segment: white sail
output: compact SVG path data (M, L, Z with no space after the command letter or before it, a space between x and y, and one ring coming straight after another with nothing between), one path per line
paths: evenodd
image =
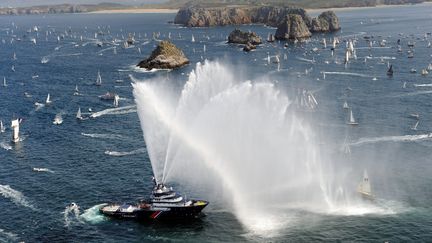
M345 109L349 109L349 107L347 101L344 101L343 108Z
M19 137L19 119L14 119L16 120L12 120L11 125L12 130L13 128L12 138L12 142L16 143L19 142L20 138Z
M353 114L352 110L350 110L350 123L355 123L356 122L354 117Z
M48 93L46 100L46 104L50 104L52 101L50 99L50 94Z
M78 119L82 119L82 116L80 106L77 112L76 117Z
M191 42L195 42L194 34L193 36L192 34Z
M6 87L7 87L7 85L6 78L4 76L3 82L3 86Z
M362 181L359 185L358 188L358 192L362 195L371 198L373 197L371 189L370 181L366 170L365 169Z
M0 119L0 132L3 133L5 132L5 128L2 121Z
M98 71L97 79L96 80L95 84L99 86L102 84L102 79L101 78L100 71Z
M119 105L119 99L120 99L119 95L115 95L114 98L114 102L113 103L114 107L118 107Z

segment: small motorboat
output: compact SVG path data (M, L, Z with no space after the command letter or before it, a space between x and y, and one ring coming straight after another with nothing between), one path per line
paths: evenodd
M57 114L54 119L53 124L56 125L60 125L64 122L63 121L61 114Z
M104 95L100 95L99 98L102 100L114 100L116 96L119 96L115 93L109 92L105 93Z

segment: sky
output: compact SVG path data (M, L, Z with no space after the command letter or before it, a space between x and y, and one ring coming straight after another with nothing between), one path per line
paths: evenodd
M26 6L45 5L60 4L64 3L83 4L95 4L103 2L112 2L133 5L139 5L147 3L159 3L167 1L165 0L0 0L0 7L21 7Z

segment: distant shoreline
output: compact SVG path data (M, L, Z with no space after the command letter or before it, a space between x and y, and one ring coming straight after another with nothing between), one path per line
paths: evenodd
M88 12L86 13L93 14L108 14L125 13L130 14L149 13L177 13L178 11L178 9L169 9L163 8L165 9L147 8L136 8L132 9L123 9L105 10L101 10Z
M422 2L424 3L414 4L407 4L389 5L385 5L385 4L374 6L354 7L342 7L338 8L338 7L332 8L328 8L308 9L304 9L308 12L307 13L313 14L317 14L321 13L325 11L332 11L336 12L341 11L353 11L363 9L383 8L401 7L408 6L417 5L415 6L422 5L432 5L432 2Z

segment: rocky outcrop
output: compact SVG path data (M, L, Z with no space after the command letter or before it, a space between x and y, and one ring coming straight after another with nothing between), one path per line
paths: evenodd
M282 23L280 23L277 29L275 36L276 39L281 40L301 40L309 38L311 36L311 32L309 31L308 27L301 16L296 14L289 14Z
M234 29L229 35L228 38L228 43L246 44L249 43L253 45L258 45L262 43L262 40L260 36L259 36L254 32L244 32L238 29Z
M244 46L243 51L247 52L251 52L249 51L256 49L256 45L250 44L252 43L248 43Z
M148 58L142 61L137 65L141 68L146 68L147 70L158 69L173 69L181 67L189 63L189 61L186 57L182 51L169 41L161 41L157 47L151 54Z
M337 31L341 29L338 18L334 12L332 11L327 11L322 13L316 18L312 19L312 23L310 28L312 32L328 32Z
M175 18L174 23L183 25L189 27L206 27L215 26L236 25L256 23L259 24L264 24L275 27L281 22L282 22L286 15L291 14L297 14L301 16L308 25L311 23L311 19L307 14L305 10L301 8L291 7L275 7L271 6L257 7L245 7L241 8L231 7L207 8L203 8L191 6L187 6L179 10Z
M230 25L253 24L263 24L279 28L275 35L277 39L302 39L310 37L312 32L328 32L340 30L339 19L333 11L328 11L324 12L316 18L311 18L304 9L295 7L276 7L272 6L252 7L219 7L209 8L197 7L192 5L180 9L175 18L174 23L190 27L202 27ZM245 40L241 43L247 43Z

